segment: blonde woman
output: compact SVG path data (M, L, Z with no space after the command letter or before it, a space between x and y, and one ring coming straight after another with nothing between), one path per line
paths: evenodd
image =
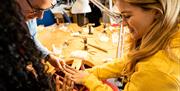
M179 20L180 0L116 0L116 4L122 16L124 26L127 25L134 40L134 45L132 50L125 56L120 59L122 60L116 60L113 62L107 63L100 66L96 66L92 68L85 71L79 71L69 68L65 68L66 71L70 73L70 78L77 83L85 85L90 91L112 91L112 89L100 81L103 79L118 77L123 77L127 78L127 82L123 91L180 91L180 30L178 26Z

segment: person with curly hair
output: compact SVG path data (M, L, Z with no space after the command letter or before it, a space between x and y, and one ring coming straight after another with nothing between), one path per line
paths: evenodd
M21 12L21 9L18 3L14 0L1 0L0 9L0 21L1 19L0 26L0 42L1 40L0 49L0 91L55 91L55 82L52 77L51 75L47 74L44 64L41 61L41 53L37 48L33 40L32 39L27 26L25 22L25 18L23 16Z

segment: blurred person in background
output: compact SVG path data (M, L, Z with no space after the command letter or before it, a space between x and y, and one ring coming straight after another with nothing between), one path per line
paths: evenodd
M86 14L86 16L88 19L89 23L93 23L94 24L93 27L97 27L101 25L100 20L101 17L102 19L102 14L100 9L92 3L90 2L89 4L91 8L92 11L91 12Z
M120 60L116 60L105 64L88 69L84 71L80 71L73 69L69 67L65 69L70 79L80 84L84 85L92 91L113 91L110 87L106 85L101 82L102 79L124 77L126 84L123 91L179 91L180 89L180 30L178 24L180 23L179 19L180 15L180 0L116 0L116 4L122 17L122 23L129 28L131 35L133 43L132 48L128 54L123 56Z

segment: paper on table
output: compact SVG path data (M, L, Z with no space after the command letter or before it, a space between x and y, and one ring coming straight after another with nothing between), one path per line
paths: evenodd
M87 59L88 55L88 52L87 51L77 50L76 51L72 51L71 53L71 57L73 57L83 59Z

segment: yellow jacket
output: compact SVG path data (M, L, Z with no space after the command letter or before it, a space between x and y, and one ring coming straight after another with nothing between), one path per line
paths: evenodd
M129 79L129 80L125 86L124 90L122 91L180 91L180 32L178 32L173 38L171 42L170 41L171 48L171 52L178 57L178 61L177 59L176 62L171 60L166 54L164 50L161 50L159 51L155 54L154 55L144 59L138 63L137 64L134 72ZM89 76L82 78L83 84L92 91L112 91L112 89L108 86L102 83L100 80L110 78L120 77L121 75L120 71L121 72L123 68L124 64L123 58L122 60L118 60L98 66L88 70L87 71L91 73Z

